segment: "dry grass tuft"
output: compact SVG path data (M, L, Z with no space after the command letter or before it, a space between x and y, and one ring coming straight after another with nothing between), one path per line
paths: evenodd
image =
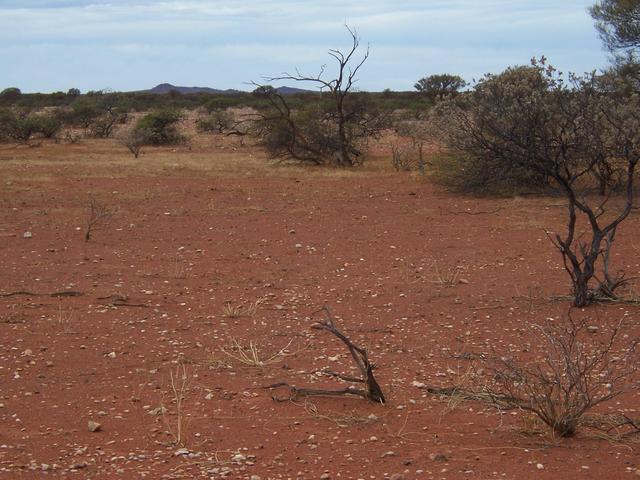
M231 358L247 366L262 368L278 362L283 357L288 356L287 350L293 341L291 340L282 348L275 353L264 355L256 343L252 341L249 342L248 346L241 345L234 337L231 341L231 346L227 349L221 348L222 352Z

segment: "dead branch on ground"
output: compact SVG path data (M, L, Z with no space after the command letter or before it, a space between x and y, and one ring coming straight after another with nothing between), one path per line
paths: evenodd
M343 389L328 389L300 388L285 382L281 382L266 386L265 389L273 389L286 386L289 390L289 396L285 398L273 396L274 400L281 401L294 400L301 396L335 396L350 395L359 396L373 402L384 404L386 400L381 388L374 376L375 364L369 361L366 349L356 345L336 327L329 309L325 306L321 311L325 313L325 319L313 324L311 329L328 331L342 341L348 349L362 377L353 377L334 372L325 372L329 375L347 382L363 384L363 388L357 388L353 386L349 386Z

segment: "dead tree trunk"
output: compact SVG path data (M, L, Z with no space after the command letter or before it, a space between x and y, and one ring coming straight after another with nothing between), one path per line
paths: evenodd
M264 387L270 389L285 387L289 388L289 398L273 398L277 400L290 400L302 396L329 396L352 395L359 396L376 403L384 404L386 400L382 390L374 375L375 364L370 362L366 349L356 345L345 335L337 329L328 308L324 307L321 311L325 313L325 319L314 324L311 328L318 330L325 330L332 334L342 341L348 349L361 374L361 378L353 377L334 372L325 372L328 374L347 382L363 384L363 388L356 388L352 386L337 390L305 388L299 388L285 382L281 382Z

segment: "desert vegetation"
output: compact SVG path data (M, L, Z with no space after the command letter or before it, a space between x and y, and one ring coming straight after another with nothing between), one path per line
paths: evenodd
M50 94L27 94L12 86L0 92L0 168L3 181L0 255L6 268L0 286L0 337L3 383L0 395L0 473L10 475L41 471L63 475L164 475L168 478L334 478L436 478L592 475L597 478L638 474L640 371L638 274L637 164L640 157L639 35L637 2L603 0L589 10L614 62L604 71L581 75L558 72L544 56L470 82L452 73L428 73L407 92L358 91L358 78L366 73L369 51L354 28L347 27L348 48L328 50L328 64L312 74L294 70L251 84L252 91L215 94L81 92L76 88Z

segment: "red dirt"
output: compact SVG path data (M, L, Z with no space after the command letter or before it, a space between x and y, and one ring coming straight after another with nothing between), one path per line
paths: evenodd
M0 148L1 193L0 256L2 267L0 293L26 291L41 294L76 290L82 297L15 294L0 299L0 478L239 478L330 478L483 479L632 478L640 468L637 443L618 444L583 433L572 439L554 440L539 431L528 415L518 412L501 413L477 402L454 403L430 395L412 383L451 385L467 372L470 362L463 357L539 342L524 325L567 314L568 301L550 302L550 294L568 294L568 278L542 228L562 228L564 209L562 198L473 199L452 195L414 176L386 172L384 165L353 173L268 166L256 150L149 151L137 162L114 143L90 142L80 145ZM284 380L299 386L344 387L344 383L313 374L327 368L354 373L346 348L329 334L309 329L314 311L329 305L339 327L356 342L367 347L389 401L385 407L356 398L320 398L278 403L261 387ZM636 214L620 228L614 263L637 276L639 220ZM187 373L185 453L168 432L179 423L171 389L171 372ZM286 355L261 368L245 366L224 353L234 339L244 346L253 341L267 358L291 342ZM112 221L95 232L90 243L83 240L90 195L114 210ZM615 324L626 311L638 326L637 306L592 307L582 314L601 324ZM607 406L638 416L637 391ZM436 267L443 274L459 267L462 282L449 287L436 283ZM247 307L262 298L254 313L231 319L223 314L226 305ZM87 430L90 419L103 425L97 433ZM112 295L127 296L126 305L119 305ZM150 415L164 404L167 414Z

